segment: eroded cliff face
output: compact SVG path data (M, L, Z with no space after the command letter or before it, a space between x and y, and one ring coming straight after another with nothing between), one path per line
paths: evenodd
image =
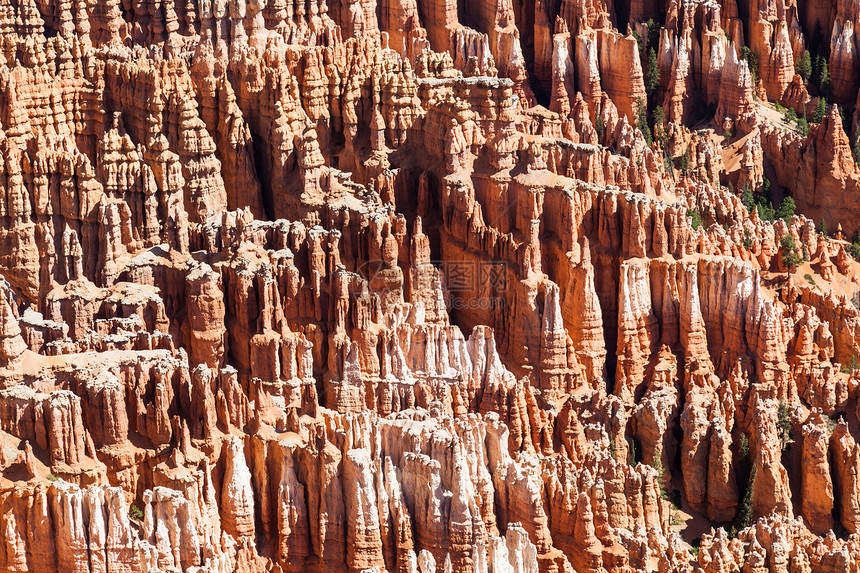
M0 5L0 480L0 572L292 572L509 573L666 571L852 571L860 568L860 457L858 423L860 312L853 302L860 270L843 235L858 227L858 172L840 112L835 106L804 135L774 118L770 99L813 114L822 95L794 72L816 26L829 32L833 100L850 106L857 83L857 9L849 2L684 2L356 0L105 1L1 0ZM793 194L800 212L772 222L743 201L742 188L761 193ZM642 123L661 107L666 124ZM820 219L841 232L828 236L817 228Z

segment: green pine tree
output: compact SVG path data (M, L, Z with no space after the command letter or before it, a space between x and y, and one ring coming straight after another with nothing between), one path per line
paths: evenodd
M811 81L816 88L818 88L821 69L822 67L823 58L820 54L816 54L813 60Z
M661 26L659 22L655 22L653 19L649 19L646 24L648 32L648 39L647 47L649 48L658 49L659 47L660 34Z
M694 209L691 213L691 226L693 230L697 230L702 224L702 220L701 216L699 212Z
M808 81L812 73L812 64L810 55L808 51L804 50L799 57L796 69L797 73L801 76L805 84L808 84Z
M829 73L827 60L822 57L818 78L818 86L820 95L826 98L829 94L831 85Z
M598 137L598 142L602 142L605 130L605 123L603 118L601 115L597 115L595 123L595 129L597 133Z
M791 444L791 435L792 427L790 415L787 404L782 400L780 399L778 409L778 418L777 425L779 438L784 451L790 442Z
M743 498L736 514L735 523L732 528L736 533L748 527L752 524L752 499L757 471L755 466L753 466L747 486Z
M661 143L665 144L665 136L666 136L664 127L665 121L665 115L662 106L657 105L652 112L652 119L654 127L655 136Z
M756 206L759 218L763 221L773 221L775 216L773 205L768 201L760 200Z
M655 50L653 47L649 47L648 52L648 56L645 75L646 90L649 95L652 95L660 83L660 71Z
M777 217L785 220L787 224L795 213L796 207L793 198L789 196L785 196L782 201L777 212Z
M749 185L745 184L741 197L743 203L747 210L751 213L755 205L755 200L751 189Z
M821 123L827 112L827 103L826 98L820 97L816 106L815 112L813 113L812 122L817 124Z
M828 229L825 222L824 218L822 216L819 226L817 230L818 233L826 237L829 236Z
M642 133L648 145L650 146L653 140L652 139L647 119L647 109L641 97L637 101L637 110L636 114L637 118L637 127Z
M797 119L796 125L801 135L805 136L809 133L809 128L807 120L804 116Z
M660 489L662 498L668 500L669 498L666 488L666 477L664 468L660 456L655 456L654 463L652 467L657 471L658 475L658 482Z
M796 244L793 238L790 234L787 234L781 239L780 244L782 251L782 263L790 274L798 266L802 263L802 259L797 255L796 248L797 250Z
M856 163L860 166L860 129L858 129L855 134L854 143L852 147L852 154Z
M744 46L741 51L742 59L746 60L749 66L752 82L754 88L753 92L755 93L755 87L758 83L758 62L756 53L746 46Z
M688 174L691 168L691 160L690 149L688 146L680 160L680 169L684 174Z

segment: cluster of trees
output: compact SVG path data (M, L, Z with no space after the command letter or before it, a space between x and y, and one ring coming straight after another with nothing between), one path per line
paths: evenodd
M798 116L793 108L786 108L780 105L779 101L774 101L773 105L777 111L781 112L785 117L785 122L794 123L798 131L804 136L808 134L809 130L809 124L807 120L805 108L802 116Z
M665 115L662 106L656 104L651 113L651 121L649 124L648 110L645 101L641 98L637 99L636 116L636 126L642 133L649 146L655 139L665 147L668 139L668 135L665 129Z
M796 211L796 205L792 197L786 195L780 203L779 207L775 210L771 197L769 179L765 178L763 184L762 192L758 198L754 195L749 185L745 185L741 193L741 201L750 213L755 209L758 213L760 219L764 221L773 221L778 219L782 219L788 223Z
M646 23L647 36L643 39L635 29L633 33L639 47L640 59L644 65L644 73L647 101L639 101L637 106L636 125L650 146L654 140L659 141L664 149L664 162L667 172L673 173L671 167L674 159L665 151L667 137L665 126L666 119L662 107L655 101L660 83L660 71L657 53L659 46L661 24L650 18ZM777 109L785 113L787 120L795 125L802 136L808 135L810 123L821 124L828 111L829 107L827 99L830 95L831 83L826 52L827 46L819 25L812 35L808 50L803 50L797 60L796 70L813 93L819 95L814 114L808 120L805 109L800 116L791 109L784 109L777 103ZM756 53L747 46L743 46L740 51L740 56L748 63L754 87L758 83L759 65ZM856 163L860 166L860 132L853 136L852 153ZM603 137L601 126L596 126L599 138ZM850 134L850 126L845 125L846 132ZM842 112L843 124L846 120L844 112ZM755 88L752 94L757 97Z
M805 136L809 130L809 124L820 124L830 109L828 99L831 94L831 81L826 53L826 44L820 29L817 27L809 44L811 49L802 51L796 62L796 73L800 75L811 94L818 97L816 108L811 118L807 118L805 109L801 115L797 115L792 109L784 109L776 102L776 109L785 113L788 121L795 124L799 132ZM759 68L756 53L745 45L740 52L741 58L747 61L752 77L753 84L757 85ZM860 166L860 133L855 133L852 139L852 153L856 163ZM844 110L840 109L840 113L846 133L851 133L850 123L846 118ZM755 89L753 96L757 97Z
M811 123L820 124L829 110L828 100L832 88L827 59L823 52L822 36L817 26L810 44L812 50L816 52L814 56L809 50L804 50L798 59L795 71L804 79L804 84L819 96L816 108L811 119ZM856 163L860 166L860 132L855 132L852 139L852 154ZM844 129L850 136L851 132L850 122L846 120L844 110L840 109Z
M702 224L702 220L701 215L698 210L693 210L690 212L691 222L691 226L693 230L697 230Z
M644 71L646 91L649 97L653 95L659 85L660 79L660 73L656 51L659 47L660 32L661 24L651 19L646 22L647 36L644 43L642 38L634 28L633 35L637 41L640 54L640 60L644 65Z
M827 104L826 99L822 97L823 98L819 98L815 111L812 118L813 123L820 124L823 120L827 112Z
M795 123L797 128L803 136L807 135L809 131L809 126L808 122L806 118L805 109L803 116L798 117L793 108L788 108L786 112L786 116L789 122Z
M830 95L831 83L827 60L821 55L817 55L812 65L811 71L813 80L821 97L826 98Z
M825 99L830 96L831 83L827 58L829 51L829 42L823 31L821 23L817 21L808 42L808 48L799 55L796 66L796 71L803 79L805 84L817 95Z
M810 49L802 52L799 57L796 66L796 72L804 80L804 84L809 88L811 93L817 94L819 98L810 122L820 124L829 110L828 99L831 94L832 87L827 58L825 54L826 44L818 23L810 41ZM856 163L860 166L860 133L855 132L853 137L852 154ZM844 110L840 109L844 128L847 134L851 134L850 122L846 120Z
M636 125L643 135L650 146L653 141L655 131L658 141L663 141L664 113L661 106L655 103L657 89L660 84L660 70L657 55L659 44L661 24L650 19L646 22L647 36L644 40L635 29L633 34L637 41L640 54L640 60L644 65L644 75L647 98L647 102L641 99L637 102ZM648 108L653 108L651 120L650 125Z
M770 181L765 177L764 182L764 189L762 195L756 198L749 185L745 185L741 193L741 200L750 213L754 208L762 221L774 221L781 218L788 224L796 211L796 205L792 197L785 195L778 208L774 209L770 194ZM808 258L805 252L799 254L797 245L792 236L788 233L780 241L782 263L786 268L793 270ZM745 233L744 243L747 248L751 247L753 241ZM826 227L823 220L821 224L826 235Z
M808 50L804 50L798 59L796 67L796 71L801 77L806 85L814 87L818 95L825 98L830 95L831 83L827 59L820 53L814 56L814 59Z
M827 58L820 54L817 54L814 60L808 50L803 50L797 60L797 65L795 69L805 85L814 87L819 96L827 98L830 94L830 70L827 65Z
M659 42L660 24L650 19L646 25L648 38L642 39L637 32L633 32L639 46L640 58L644 65L644 75L647 100L640 98L637 103L635 123L649 145L656 140L663 149L667 173L674 173L673 157L669 156L665 112L655 101L660 85L660 71L657 53ZM806 112L799 116L791 109L779 108L804 136L808 133L810 123L820 124L828 113L831 84L827 59L821 47L824 43L819 30L817 39L810 42L810 50L804 50L798 59L796 69L812 93L819 97L812 118L807 119ZM739 485L743 495L730 530L731 537L752 523L752 499L756 476L756 470L750 456L747 435L741 435L741 466L738 476ZM797 209L792 197L786 195L775 209L770 192L770 181L765 177L763 188L757 196L747 184L741 192L741 198L748 211L755 209L763 221L782 219L788 224ZM808 258L804 248L800 249L791 234L786 234L780 241L780 256L784 267L793 270ZM777 428L783 451L791 444L791 422L788 408L784 402L780 402ZM756 53L746 46L741 48L741 57L747 61L754 86L758 83L759 65ZM680 170L686 174L692 169L689 147L680 159ZM860 230L847 250L860 261ZM694 209L689 211L692 229L696 229L703 224L701 213ZM860 165L860 134L854 134L852 150L856 162ZM745 229L743 242L749 249L754 240ZM817 230L825 236L829 234L823 218ZM631 462L637 463L636 445L631 445ZM598 119L597 131L601 139L603 130L602 120ZM661 478L661 488L664 497L668 497Z

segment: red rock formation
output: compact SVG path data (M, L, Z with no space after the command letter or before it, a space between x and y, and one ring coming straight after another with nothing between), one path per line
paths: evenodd
M826 427L813 425L810 421L803 428L802 481L802 514L810 529L815 533L823 534L832 529L833 488L828 456L828 433Z
M785 93L782 101L785 106L794 109L797 114L801 116L805 116L809 117L814 111L811 99L802 79L799 75L795 76Z
M766 157L776 165L777 181L796 190L795 199L798 208L815 220L823 219L834 228L839 224L851 234L856 229L855 206L851 200L860 180L860 171L851 154L850 140L844 131L837 107L833 106L821 124L811 128L809 136L802 139L792 133L766 127L762 131L762 144Z
M8 289L4 287L0 291L0 366L6 370L13 371L21 366L26 348L18 322L18 318L13 310L15 306L9 305L13 300Z
M830 44L829 71L831 79L831 88L833 99L841 105L852 105L860 78L858 74L858 40L857 31L860 18L856 7L847 2L835 2L836 8L836 14L832 21L832 27L828 26L825 30L829 31Z
M731 129L736 126L742 129L751 127L756 123L753 99L753 92L752 77L746 60L739 60L734 47L730 47L727 51L726 59L721 76L718 105L715 117L718 123Z
M575 50L578 86L583 92L588 103L599 98L599 91L604 91L610 97L620 113L630 121L634 121L639 100L645 101L646 95L639 53L635 39L630 36L624 36L613 30L598 29L581 32L577 37Z
M856 532L860 511L856 438L860 312L852 302L858 269L844 236L854 232L857 167L837 108L805 136L765 100L777 100L810 117L819 88L795 75L797 57L810 46L815 21L830 40L832 97L850 105L857 85L857 13L851 3L697 2L460 2L420 0L326 2L81 2L0 0L0 469L0 571L370 571L431 572L708 571L844 571L858 568L857 542L828 533L833 528ZM688 544L699 532L679 523L669 500L679 494L694 523L729 524L743 508L747 492L754 520L731 540L722 528L703 535L697 557ZM744 204L743 187L761 194L769 185L774 198L793 195L798 213L772 222ZM786 267L787 236L805 260L797 273ZM660 76L651 94L645 88L652 49ZM758 85L741 49L745 44L758 56ZM825 239L816 229L821 219L838 233ZM662 106L665 123L653 126L656 105Z

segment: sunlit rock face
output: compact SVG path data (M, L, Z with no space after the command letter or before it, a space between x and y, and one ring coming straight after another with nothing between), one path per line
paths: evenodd
M860 95L860 13L853 2L410 0L0 0L0 530L0 572L95 573L380 573L793 572L858 570L860 509L860 268L852 239L860 227Z

